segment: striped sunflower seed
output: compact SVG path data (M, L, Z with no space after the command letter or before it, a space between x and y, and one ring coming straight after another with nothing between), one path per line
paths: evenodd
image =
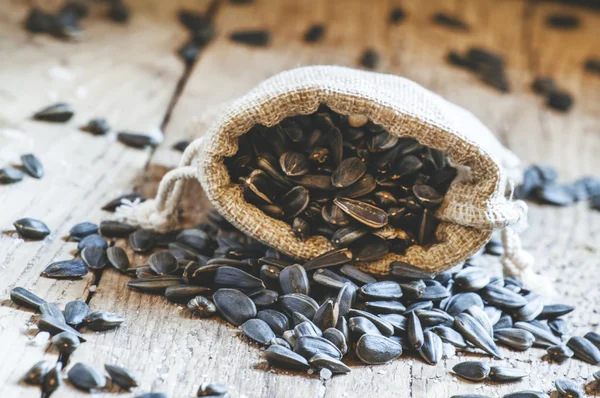
M524 351L530 348L535 342L535 338L533 334L526 330L514 328L506 328L504 329L498 329L494 330L494 338L500 343L516 350Z
M70 229L69 233L72 240L80 242L84 238L90 235L94 234L98 234L98 225L88 222L84 222L75 225Z
M578 385L576 385L573 381L565 379L557 379L555 382L555 387L561 396L564 396L570 398L581 398L585 397L585 394Z
M41 306L47 303L46 300L43 299L22 287L16 287L10 290L10 298L15 304L23 306L39 311L40 307Z
M309 359L309 362L312 367L318 369L326 369L330 370L334 374L348 374L351 370L347 365L340 361L325 354L318 353Z
M500 366L490 366L489 378L493 381L502 382L507 382L516 381L521 379L529 375L528 371L523 369Z
M269 365L279 368L294 370L307 370L310 366L307 360L302 356L280 345L271 345L265 352L265 357Z
M236 326L239 326L248 320L255 317L257 312L255 304L250 298L240 291L238 290L226 288L223 288L216 291L213 295L214 303L223 318L230 323Z
M341 359L342 355L338 348L328 340L318 336L305 335L297 338L294 347L294 352L304 357L309 359L318 353L325 354L335 359Z
M279 275L279 279L281 290L283 294L296 293L301 293L307 295L310 293L310 286L308 277L306 271L302 265L294 264L282 270Z
M490 373L490 367L486 364L482 362L478 361L467 361L456 364L452 369L454 373L462 378L472 381L480 382L486 379Z
M477 347L496 358L502 358L497 347L492 338L483 326L469 314L461 313L455 317L455 327L463 336L467 340Z
M399 357L402 353L402 347L401 345L386 337L372 334L363 334L357 342L355 352L357 356L362 362L373 365L382 364L389 362Z
M558 344L560 345L551 346L546 349L549 359L556 362L563 362L567 359L573 357L574 353L570 348L563 344Z
M81 300L76 300L68 302L65 306L64 313L64 317L67 324L71 326L76 327L82 323L84 318L91 313L91 309L89 307L87 303Z
M43 381L45 376L54 366L53 362L46 360L42 360L33 365L25 374L21 380L27 384L34 385L41 385Z
M574 356L579 359L594 365L600 364L600 349L594 345L591 341L585 338L577 336L572 336L567 342L567 346L574 352Z
M515 328L525 330L531 333L535 338L533 345L539 347L546 348L550 346L560 344L560 340L550 332L538 326L531 323L523 322L517 322L512 326Z
M490 283L490 278L485 270L481 268L472 266L464 268L455 275L454 278L456 284L461 290L471 292L477 291L486 287Z
M266 345L270 343L276 336L267 323L259 319L249 319L240 326L240 328L246 337L259 344Z
M413 349L418 350L422 347L424 339L423 331L420 320L414 311L407 314L407 323L408 341L410 345Z
M129 268L130 264L127 254L123 248L119 247L111 247L106 250L107 259L109 263L117 270L121 272L125 271Z
M137 378L131 371L123 367L117 366L115 365L105 364L104 367L111 379L112 383L116 385L125 390L129 390L139 385Z
M83 261L76 259L71 260L61 261L53 263L46 267L41 275L49 278L62 279L73 279L80 278L84 276L88 273L88 269Z
M196 296L188 302L187 306L190 312L195 315L202 317L207 317L211 316L216 313L217 309L213 302L209 298L202 296Z
M24 238L29 239L35 240L39 240L43 239L51 233L50 229L48 228L46 224L41 221L31 218L23 218L14 222L13 224L19 235Z
M79 362L72 367L68 372L68 379L74 386L82 390L90 391L104 388L106 384L106 378L93 368L86 364Z
M119 315L110 312L94 311L89 314L84 318L82 323L90 330L99 331L104 331L113 329L121 325L125 320L124 318Z
M41 179L44 175L44 169L42 164L38 158L33 154L25 154L21 156L21 160L23 167L27 172L30 175L35 178Z
M433 333L427 330L424 334L424 341L422 347L418 351L421 357L430 365L435 365L441 360L442 356L443 349L442 345L442 341L438 335Z

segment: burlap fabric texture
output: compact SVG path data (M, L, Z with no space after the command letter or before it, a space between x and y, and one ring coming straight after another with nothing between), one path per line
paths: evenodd
M503 229L526 219L527 207L524 202L507 198L507 186L518 181L519 161L475 116L415 83L402 77L333 66L311 66L285 71L266 80L240 98L234 101L217 117L203 134L186 149L179 167L165 175L155 200L123 207L120 211L121 218L145 228L164 231L176 226L176 208L183 192L182 179L198 178L211 203L231 223L245 233L286 254L302 260L311 259L334 248L328 239L321 236L314 236L305 241L298 240L286 222L271 218L244 200L241 186L230 178L224 159L235 155L238 150L238 137L248 132L253 125L273 126L288 116L314 113L321 103L341 114L363 114L392 134L402 137L412 137L425 145L445 152L459 172L436 215L441 221L436 233L438 242L430 247L411 246L404 255L391 254L376 262L360 264L363 269L376 274L386 274L392 261L404 261L431 272L439 272L465 260L487 242L494 230ZM519 268L526 268L531 261L528 256L521 262L521 246L516 233L504 233L503 238L510 252L505 267L512 274L518 274Z

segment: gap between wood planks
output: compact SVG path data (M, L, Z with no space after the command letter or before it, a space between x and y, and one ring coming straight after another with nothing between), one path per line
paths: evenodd
M191 64L186 64L181 76L178 80L176 87L169 102L162 121L160 125L161 132L164 134L174 108L180 98L184 88L195 66L210 43L208 43L199 49L198 55ZM90 303L100 283L104 269L101 269L95 272L93 284L97 288L89 291L85 300L86 304ZM221 0L212 0L205 14L211 23L214 22L214 18L221 4ZM145 172L148 168L156 150L155 146L151 151L147 161L144 167Z

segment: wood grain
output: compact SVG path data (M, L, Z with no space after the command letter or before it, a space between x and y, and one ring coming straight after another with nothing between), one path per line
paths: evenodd
M0 91L0 121L11 138L16 130L26 131L30 148L16 139L7 139L10 153L45 150L42 160L58 177L27 181L9 188L0 187L0 204L11 211L0 213L0 227L9 229L12 221L22 214L43 218L56 232L44 243L18 243L10 233L0 238L0 258L8 276L0 281L3 293L18 283L62 304L73 298L86 297L91 280L61 283L37 278L37 274L52 259L70 255L73 245L60 240L72 224L85 220L100 221L99 204L138 182L142 191L152 194L160 177L178 162L179 154L171 149L172 143L200 135L216 109L277 72L300 65L331 64L355 66L363 50L371 47L382 53L380 71L405 76L476 113L524 163L545 162L557 168L565 182L599 170L600 78L582 72L581 62L600 48L600 15L576 9L568 10L582 18L583 28L570 32L553 31L544 25L545 16L554 11L565 11L565 6L515 1L500 2L475 0L366 2L358 0L281 1L260 0L251 5L221 4L216 15L217 39L204 50L176 103L165 130L166 140L153 154L144 173L148 153L126 149L76 131L25 121L30 112L47 103L41 96L48 90L75 91L77 84L94 85L91 98L77 103L84 122L89 113L107 115L123 128L147 129L160 123L182 70L171 51L185 36L173 21L174 5L164 14L159 1L126 31L109 38L109 25L97 26L98 33L87 40L96 44L77 57L50 38L33 46L15 25L18 18L2 22L0 33L10 41L0 41L0 55L11 51L17 58L6 72L0 69L0 81L8 81L11 88ZM507 385L466 383L453 377L448 371L464 358L454 356L433 368L407 356L382 367L353 364L352 374L323 382L317 376L289 374L267 368L259 349L238 337L235 329L219 321L195 319L179 306L167 303L165 299L127 290L125 276L106 269L90 302L91 307L123 314L129 321L118 330L93 335L74 355L74 361L84 361L99 368L105 362L125 365L140 375L141 387L135 391L164 391L171 397L193 396L202 381L226 383L235 397L357 397L361 396L446 397L463 392L498 396L521 389L551 390L554 379L564 377L583 384L596 369L577 360L558 365L542 361L542 349L519 353L503 349L504 360L492 362L531 369L532 375L521 382ZM600 247L599 215L583 203L565 209L531 205L530 227L523 235L525 247L537 257L536 269L554 280L557 293L555 300L579 307L568 319L574 334L582 334L600 324L597 252ZM26 346L26 336L15 325L28 323L31 314L10 306L0 308L0 379L2 396L35 397L37 389L15 385L22 372L41 357L43 349ZM510 94L501 94L479 83L473 75L445 64L444 55L451 49L464 50L477 44L504 54L512 87ZM547 109L528 86L538 74L549 74L575 96L575 107L566 115ZM41 53L76 60L83 71L80 79L67 85L40 78L48 67L37 64ZM252 48L228 41L229 32L250 28L271 29L274 42L267 48ZM184 226L201 220L208 205L197 183L191 183L182 205ZM431 15L441 10L457 14L471 25L470 33L456 32L430 24ZM307 46L300 38L313 22L327 23L325 42ZM399 4L408 12L407 20L394 27L386 23L389 10ZM497 258L483 258L481 264L499 273ZM74 389L64 386L59 396L78 396ZM24 96L19 90L27 77L33 79ZM146 258L137 255L133 262L143 264ZM25 64L37 69L20 71ZM164 21L151 29L151 21Z

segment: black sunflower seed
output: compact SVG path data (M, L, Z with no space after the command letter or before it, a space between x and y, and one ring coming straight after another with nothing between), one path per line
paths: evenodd
M127 254L123 248L114 246L116 247L111 247L106 250L107 259L110 264L116 269L121 272L125 272L129 268L130 264Z
M584 398L586 395L577 384L570 380L564 379L557 379L555 382L555 386L560 396L571 398Z
M230 323L239 326L248 320L255 317L257 312L254 302L247 296L238 290L225 288L216 291L213 296L214 303L221 315Z
M558 344L560 345L551 346L546 349L549 359L556 362L563 362L567 359L573 357L574 353L570 348L563 344Z
M101 118L95 118L88 121L86 125L81 127L81 130L88 132L94 135L105 135L110 131L110 127L108 123L105 119Z
M121 325L126 320L121 316L111 312L95 311L90 313L83 319L83 323L87 328L91 330L98 331L110 330L115 328Z
M286 152L281 155L280 160L280 165L283 172L288 176L294 177L303 175L309 173L309 166L307 158L303 154L296 152Z
M324 267L341 266L349 263L353 260L353 256L351 251L346 248L342 248L325 253L309 261L304 264L304 268L307 270L311 270Z
M67 279L80 278L84 276L89 272L85 264L82 260L74 259L70 260L56 262L52 263L43 270L42 275L49 278L62 279Z
M38 311L41 305L48 303L43 299L29 291L21 287L16 287L10 290L10 298L15 304L31 308Z
M75 386L80 389L89 391L104 388L106 384L106 379L107 378L88 365L80 362L76 364L69 370L68 375L69 381Z
M139 383L136 376L129 370L123 367L118 366L109 364L105 364L104 367L111 379L112 383L117 385L121 388L125 390L129 390L132 388L137 387Z
M225 385L216 383L203 383L199 388L197 395L199 397L211 397L215 398L218 397L222 397L226 398L228 389Z
M80 241L84 238L90 235L98 233L98 225L88 222L84 222L75 225L70 229L69 233L71 237L74 241Z
M379 54L373 49L366 49L362 54L359 61L359 64L365 68L370 69L375 69L378 67L379 63Z
M357 182L366 172L366 165L360 158L348 158L343 160L331 175L332 184L337 188L345 188Z
M129 242L130 246L134 251L139 253L146 252L152 249L154 245L156 235L152 232L147 230L139 229L129 235Z
M580 23L579 19L576 15L560 14L550 14L546 19L546 25L553 28L558 29L573 29L578 27Z
M105 248L98 246L91 246L83 249L81 253L81 257L89 269L93 270L99 270L105 267L108 261Z
M350 216L361 223L373 228L380 228L386 225L388 221L386 212L374 206L361 201L352 199L339 197L334 199L334 203Z
M43 166L38 158L33 154L25 154L21 156L21 160L23 167L32 177L40 179L44 176L44 170Z
M184 285L176 285L170 286L166 288L164 294L167 299L171 302L183 304L188 302L197 296L204 295L210 295L212 291L210 288L202 286L187 285L183 284Z
M303 37L305 42L308 43L316 43L322 40L323 37L325 33L325 27L321 24L312 24L305 33Z
M463 336L466 340L487 353L497 358L502 358L497 347L492 338L483 326L474 318L470 314L462 313L455 317L454 326Z
M600 349L594 345L591 341L585 338L577 336L573 336L567 341L567 345L574 353L575 357L591 364L596 365L600 364Z
M232 288L251 295L265 289L265 286L261 279L257 278L246 272L237 268L229 266L222 266L217 268L214 280L214 284L218 287L225 288Z
M21 380L26 383L32 385L41 385L46 375L54 366L53 362L46 360L42 360L33 365L26 373Z
M305 187L301 186L296 186L288 191L281 199L282 207L284 212L287 217L296 217L306 210L310 202L310 196L309 192Z
M310 366L307 360L302 356L280 345L271 345L265 352L265 358L270 365L279 368L294 370L307 370Z
M105 220L100 223L100 232L103 236L113 238L124 237L134 232L136 228L128 224L122 222L109 220Z
M44 375L42 383L42 396L45 398L49 398L62 384L62 377L61 373L62 365L59 361Z
M309 238L311 234L311 230L310 225L305 219L299 217L295 217L293 223L292 228L294 233L296 237L303 241Z
M482 362L478 361L465 361L455 365L452 369L455 374L463 378L468 380L477 382L485 380L488 376L490 372L490 367L486 364Z
M52 338L52 345L56 348L59 353L58 361L65 367L68 363L71 355L80 345L80 341L77 336L67 331L59 333Z
M117 135L117 139L122 143L127 146L135 148L156 147L160 142L156 138L147 134L130 132L119 132Z
M104 238L97 234L92 234L87 236L80 240L77 247L81 251L87 247L91 247L98 246L106 249L108 246L108 244Z
M249 319L240 326L240 328L246 337L259 344L266 345L270 343L276 336L267 323L260 319Z
M271 40L271 35L269 31L263 30L247 30L245 31L241 31L235 32L230 35L231 40L240 43L252 46L263 47L269 45Z
M470 29L467 24L459 18L457 16L451 15L445 13L439 12L432 17L432 21L436 24L447 27L452 29L466 31Z
M50 234L50 230L44 222L31 218L23 218L14 222L13 224L21 237L29 239L38 240L43 239Z
M158 252L151 255L148 260L148 263L150 267L156 274L161 275L166 275L174 273L179 267L177 260L171 253L166 251L161 251L163 252Z
M5 184L9 184L21 181L25 177L25 173L19 170L10 167L0 168L0 183Z
M188 308L192 314L203 317L207 317L211 316L216 313L217 309L213 302L209 298L202 296L196 296L189 301L187 305Z
M108 13L108 17L113 21L122 24L124 24L128 22L130 15L130 10L128 6L121 0L115 0L110 2Z
M69 104L63 103L60 103L44 108L33 115L33 119L41 121L56 122L65 122L71 119L74 114L74 108Z
M369 364L381 364L386 363L398 357L402 354L402 346L387 337L370 334L365 334L357 342L355 351L358 358L363 362Z
M89 307L86 302L79 300L69 301L65 306L64 313L64 317L67 324L71 326L76 327L82 323L84 318L91 313L91 309Z

